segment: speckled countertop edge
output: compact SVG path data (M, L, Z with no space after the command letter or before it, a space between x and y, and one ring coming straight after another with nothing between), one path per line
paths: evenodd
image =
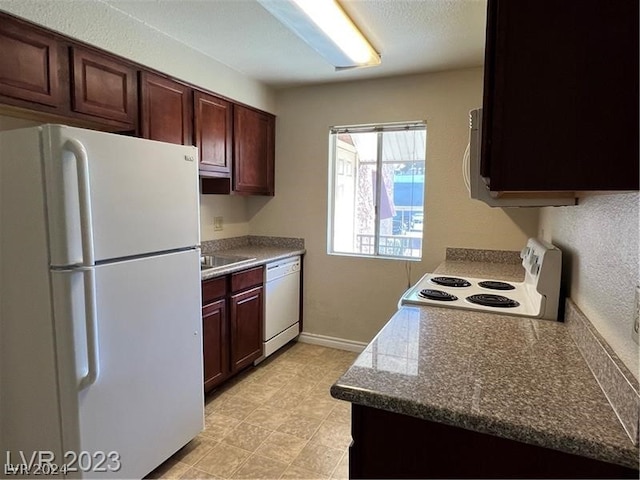
M201 279L206 280L262 265L291 257L305 254L304 240L278 237L239 237L217 241L202 242L202 254L220 253L230 255L248 257L254 259L244 262L201 271Z
M330 389L335 398L416 417L626 466L638 469L638 450L629 439L572 340L564 325L556 322L434 307L402 307L350 368ZM426 351L457 352L458 356L434 368L434 364L419 363L420 378L414 381L408 376L378 370L384 356L379 353L390 344L379 338L383 332L402 329L403 316L410 315L412 310L420 313L420 329L426 328L429 334L419 334L422 340L430 339L419 346ZM517 353L509 350L507 337L523 337L538 328L541 342L537 358L526 351L526 341ZM472 342L461 346L466 340L448 327L456 324L471 337L475 335L482 339L481 348L475 348ZM485 410L474 411L476 377L481 382L485 397L480 400L486 405ZM372 369L359 366L377 349L377 368ZM484 375L473 376L468 372L485 362L489 369ZM492 335L493 323L502 323L495 327L500 333ZM473 352L466 360L465 352ZM443 358L434 354L432 360ZM490 346L496 347L496 352L492 352ZM377 341L376 348L369 347ZM500 355L508 361L500 361Z
M331 394L336 398L372 408L376 408L435 422L440 423L543 447L617 464L634 469L638 469L637 450L630 448L621 448L619 443L610 443L592 440L563 431L550 432L523 424L515 424L465 412L456 411L434 405L421 404L411 400L400 399L395 396L382 394L376 391L359 388L347 387L338 383L331 387Z
M462 315L473 323L479 322L492 322L496 317L513 322L546 322L540 324L557 336L564 354L569 356L573 375L578 376L589 395L575 402L597 410L596 415L604 418L601 425L593 425L585 430L585 425L573 425L569 428L559 428L555 425L529 425L520 418L502 418L494 412L480 414L436 403L408 397L403 393L398 394L391 385L384 385L385 372L371 372L356 366L361 358L371 349L369 345L352 366L331 388L333 397L355 403L422 418L528 443L614 463L638 469L638 450L628 438L601 390L582 358L565 325L560 323L467 311ZM497 264L466 259L448 260L437 269L436 273L462 274L516 281L522 280L524 272L521 266L511 263ZM409 308L437 317L462 316L453 310L434 307L403 307L396 315ZM561 390L551 393L561 409L562 394ZM456 319L447 319L441 325L454 324ZM374 343L387 327L386 325L370 344ZM555 368L563 370L566 366L558 364ZM373 375L372 380L366 379L367 375ZM549 385L552 390L559 385Z

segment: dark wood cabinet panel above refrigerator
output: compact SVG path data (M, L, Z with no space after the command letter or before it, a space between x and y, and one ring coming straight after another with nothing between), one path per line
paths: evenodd
M165 77L142 71L140 78L141 112L141 131L144 138L178 144L192 145L192 89L186 85Z
M72 103L72 109L77 112L121 122L133 129L137 122L138 107L137 70L131 65L118 61L114 58L98 54L80 47L70 47L72 73L71 77Z

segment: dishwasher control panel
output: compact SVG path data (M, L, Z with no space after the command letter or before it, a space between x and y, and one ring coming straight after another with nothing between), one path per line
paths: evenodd
M300 256L291 257L276 261L266 265L266 274L265 272L267 282L276 278L289 274L297 272L300 270Z

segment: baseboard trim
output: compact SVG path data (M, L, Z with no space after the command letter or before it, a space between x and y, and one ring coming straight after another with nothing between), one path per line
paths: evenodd
M363 351L367 344L366 343L334 337L303 332L298 337L299 342L317 345L344 350L355 352L359 353Z

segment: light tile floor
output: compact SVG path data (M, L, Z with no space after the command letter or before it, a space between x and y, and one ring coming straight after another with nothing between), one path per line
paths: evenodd
M355 360L355 353L301 343L293 343L285 347L260 364L245 371L205 397L205 430L147 477L158 479L348 479L348 446L351 442L350 429L350 404L330 397L329 388Z

